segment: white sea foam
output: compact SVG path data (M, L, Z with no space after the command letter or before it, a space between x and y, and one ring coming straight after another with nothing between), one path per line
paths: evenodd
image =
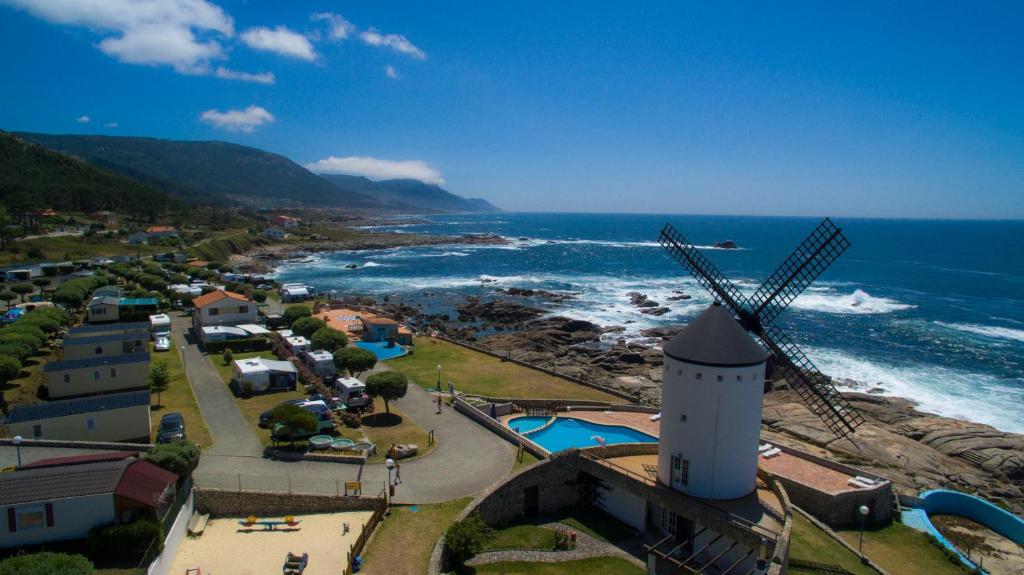
M919 410L991 425L1005 431L1020 433L1024 432L1024 419L1020 415L1020 407L1024 402L1024 388L1019 384L988 375L967 372L930 364L920 364L901 366L869 361L838 350L825 348L803 348L820 370L834 378L856 381L881 390L883 395L908 398L918 402ZM862 391L866 390L842 386L838 381L840 389Z
M1010 340L1020 342L1024 342L1024 330L1004 327L973 324L948 323L939 321L935 321L934 323L946 328L989 338Z
M790 305L794 308L809 311L842 314L882 314L915 308L915 305L903 303L889 298L873 296L860 289L856 289L852 293L844 294L831 291L826 292L816 290L809 293L804 293L797 297Z
M368 261L364 263L361 267L387 267L387 265L371 261Z
M546 245L590 245L620 248L659 248L662 246L656 241L619 241L571 238L567 239L545 238L531 238L521 239L517 237L503 237L515 246L520 247L534 247ZM724 248L711 245L695 245L696 248L703 250L741 251L749 248Z

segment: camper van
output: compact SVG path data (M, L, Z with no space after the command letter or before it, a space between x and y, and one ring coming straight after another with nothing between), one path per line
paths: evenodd
M325 350L303 352L300 356L304 363L319 377L328 380L335 378L339 374L333 359L333 354Z
M149 315L150 329L154 337L161 335L168 335L171 331L171 318L166 314Z
M335 393L340 399L344 403L350 408L361 408L365 407L371 402L366 392L365 384L357 379L350 377L344 377L336 380L334 385Z
M317 417L318 425L318 431L328 431L333 430L335 426L332 413L324 400L317 400L313 401L304 401L296 405L311 412Z

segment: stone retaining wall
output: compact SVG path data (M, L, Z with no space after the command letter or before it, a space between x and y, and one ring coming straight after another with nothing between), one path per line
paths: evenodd
M548 452L538 445L527 438L519 435L504 425L460 398L454 397L452 407L516 446L522 444L526 451L541 459L548 457Z
M353 453L347 454L330 455L313 452L296 453L278 450L273 450L273 459L285 461L297 461L301 460L362 465L366 460L366 455Z
M375 497L319 495L239 491L197 488L194 490L195 508L202 513L209 513L216 517L279 516L354 511L372 511L385 504L383 500Z

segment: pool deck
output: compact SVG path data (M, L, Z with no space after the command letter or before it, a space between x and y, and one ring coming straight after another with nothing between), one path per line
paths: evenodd
M653 422L649 421L650 414L630 412L582 411L558 413L558 417L578 419L592 423L603 425L627 427L658 439L660 428L659 422ZM509 420L525 416L525 414L520 413L501 416L497 419L509 428Z
M758 466L769 473L785 478L810 487L818 491L834 495L842 492L859 490L847 484L854 477L849 474L826 467L813 461L783 452L769 459L762 456L758 456Z

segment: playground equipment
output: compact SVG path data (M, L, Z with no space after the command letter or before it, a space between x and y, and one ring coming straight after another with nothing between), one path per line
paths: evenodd
M263 527L264 530L269 531L274 531L281 526L286 526L290 528L296 528L301 522L301 520L297 520L292 516L286 516L283 521L267 520L258 520L258 518L254 516L249 516L244 520L240 520L239 524L247 528L251 528L258 525Z
M287 556L286 561L283 567L283 575L300 575L308 565L308 553L304 553L300 556L289 552Z

